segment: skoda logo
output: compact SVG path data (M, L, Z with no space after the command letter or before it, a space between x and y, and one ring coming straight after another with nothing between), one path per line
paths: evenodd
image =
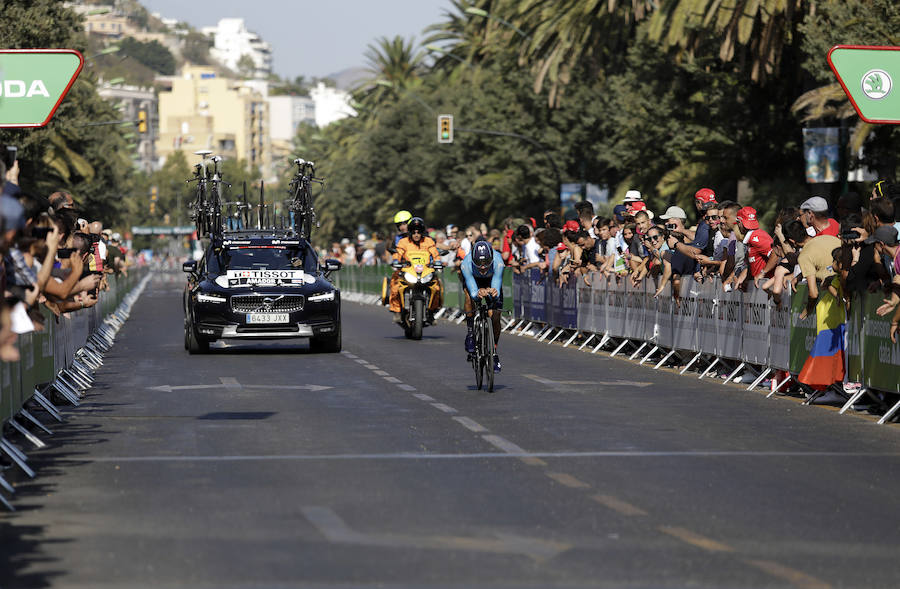
M892 88L892 79L888 73L880 69L873 69L865 73L861 80L862 89L866 96L871 99L878 100L887 96L890 92Z

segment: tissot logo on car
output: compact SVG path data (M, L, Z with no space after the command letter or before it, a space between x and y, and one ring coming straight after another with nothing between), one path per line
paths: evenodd
M279 278L283 279L302 278L304 272L300 272L288 270L244 270L242 271L234 271L235 277L242 278L259 278L264 279ZM228 274L232 274L231 270Z

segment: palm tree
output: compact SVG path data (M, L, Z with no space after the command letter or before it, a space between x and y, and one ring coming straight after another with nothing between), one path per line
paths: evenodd
M381 37L369 45L365 56L367 60L367 70L372 74L372 78L368 80L359 88L357 100L364 108L375 109L396 92L416 85L424 71L424 52L416 49L413 37L407 42L400 35L393 38Z
M558 107L562 88L570 81L573 70L585 67L591 75L599 75L611 64L622 63L620 57L635 34L635 25L649 15L656 3L654 0L540 0L501 0L500 5L509 21L525 32L526 36L514 40L519 46L520 64L532 64L535 73L534 92L541 92L545 83L549 83L549 104Z
M725 2L721 0L663 0L651 17L648 33L651 40L662 42L666 47L677 48L689 59L702 49L703 45L713 40L718 40L718 56L724 63L739 59L748 59L751 80L764 84L770 76L777 73L785 46L790 45L797 36L797 27L815 6L815 2L808 0L733 0Z

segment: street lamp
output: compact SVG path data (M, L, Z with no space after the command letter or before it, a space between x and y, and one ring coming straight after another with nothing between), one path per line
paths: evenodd
M464 12L469 15L481 17L497 21L511 29L524 38L530 40L530 36L510 22L504 19L486 11L475 7L468 7Z

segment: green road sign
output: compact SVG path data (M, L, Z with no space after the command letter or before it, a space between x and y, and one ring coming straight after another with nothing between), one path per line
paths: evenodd
M66 49L36 49L34 50L0 50L0 127L42 127L48 123L83 67L84 59L78 51Z
M853 46L837 45L830 50L827 57L829 64L861 119L869 123L892 124L900 124L900 88L894 86L900 83L900 47L882 46Z

